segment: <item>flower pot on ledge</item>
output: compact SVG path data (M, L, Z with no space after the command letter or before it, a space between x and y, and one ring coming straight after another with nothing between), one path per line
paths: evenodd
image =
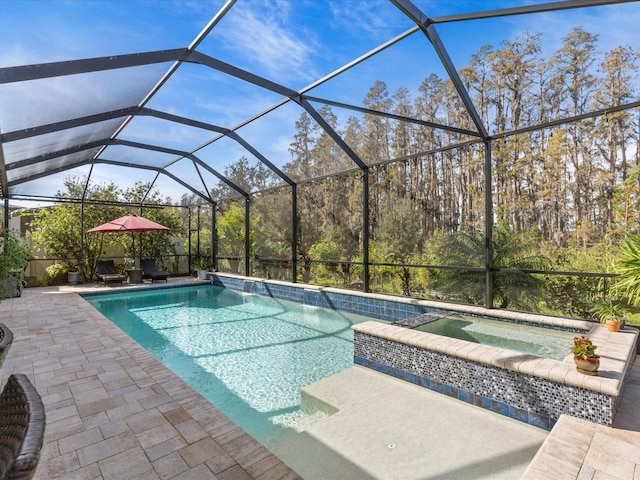
M621 327L621 320L617 319L610 318L605 320L605 324L608 331L613 332L619 332L619 331Z
M573 344L569 347L574 356L574 361L579 372L586 375L596 376L600 362L599 356L594 353L597 348L588 337L583 335L573 337Z
M574 361L576 365L578 372L588 375L593 376L597 375L598 370L600 362L599 357L592 357L585 359L574 355Z
M197 278L200 280L208 280L208 271L206 270L198 270L197 273Z

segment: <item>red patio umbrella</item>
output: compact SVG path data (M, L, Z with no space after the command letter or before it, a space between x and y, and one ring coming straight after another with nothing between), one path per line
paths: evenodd
M121 233L132 232L132 249L135 257L134 235L133 237L133 232L161 231L169 231L172 229L135 214L128 214L124 216L87 230L88 233L98 232L105 233Z
M105 223L96 227L89 229L88 232L101 232L105 233L109 232L114 233L135 232L158 231L169 231L171 229L162 225L135 214L127 214L127 215Z

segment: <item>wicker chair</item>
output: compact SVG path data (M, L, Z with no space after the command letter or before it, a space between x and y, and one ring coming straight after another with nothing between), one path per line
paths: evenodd
M39 460L44 438L45 425L46 421L44 407L40 396L32 384L24 374L11 374L0 395L0 479L23 480L31 479L34 475Z
M13 340L13 334L11 330L4 324L0 323L0 367L1 367L7 355Z

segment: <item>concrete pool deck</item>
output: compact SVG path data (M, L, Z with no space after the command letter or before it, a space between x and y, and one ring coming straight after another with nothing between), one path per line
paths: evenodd
M549 464L542 456L548 448L537 449L548 435L551 440L556 435L541 430L375 372L356 367L306 388L309 397L341 408L340 412L306 430L287 466L239 428L76 294L91 291L121 291L139 286L98 286L90 285L51 287L25 289L22 297L0 302L0 318L15 334L14 342L0 372L2 383L12 373L26 373L43 397L47 416L45 443L35 479L144 479L270 479L319 478L341 480L360 478L403 479L410 470L418 478L463 478L465 472L475 471L474 478L494 472L489 478L518 478L530 465ZM635 365L630 388L625 389L618 420L629 419L626 426L603 431L632 442L640 433L633 425L640 409L640 368ZM584 436L572 439L560 438L560 450L553 453L559 458L582 448ZM332 476L320 476L300 463L315 458L334 470ZM607 456L601 445L602 433L598 428L588 445ZM590 458L601 458L587 448L583 463L596 472L612 473L593 467ZM562 474L545 478L582 478L568 470ZM169 285L195 281L189 278L174 278ZM291 445L279 447L284 458L291 453ZM510 445L511 438L517 438L520 446Z

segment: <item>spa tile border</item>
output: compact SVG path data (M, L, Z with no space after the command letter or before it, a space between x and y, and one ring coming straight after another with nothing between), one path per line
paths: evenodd
M611 427L618 408L622 386L635 356L636 330L626 330L617 334L608 332L600 325L595 325L588 334L602 346L601 372L596 378L578 373L570 355L561 361L515 352L370 321L353 326L354 334L354 363L364 366L541 428L550 429L562 414L567 414Z

